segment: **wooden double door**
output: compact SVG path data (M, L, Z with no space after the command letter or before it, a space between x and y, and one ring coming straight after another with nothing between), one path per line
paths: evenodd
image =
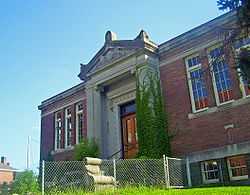
M123 144L124 158L127 159L135 158L138 152L138 141L136 127L136 114L134 113L122 117L121 121L122 123L123 140Z

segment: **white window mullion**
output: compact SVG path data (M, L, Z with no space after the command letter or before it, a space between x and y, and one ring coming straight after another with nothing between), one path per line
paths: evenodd
M218 95L218 90L215 77L215 74L214 69L212 64L211 68L212 78L212 82L215 95L215 98L217 106L220 105L219 94ZM212 62L211 58L209 56L210 60L209 64L213 63Z
M79 136L80 131L82 131L82 129L80 129L79 122L79 116L82 115L82 123L83 121L83 112L82 103L78 103L77 105L76 103L76 137L75 135L76 140L76 144L79 144L80 137ZM83 129L83 124L81 125L82 127Z
M57 124L57 112L54 117L54 130L55 134L54 143L54 150L55 150L59 149L57 147L57 138L58 134L57 130L58 132L57 127L58 129Z
M76 105L76 134L75 138L76 140L76 144L79 144L79 119L78 115L79 113L78 109L78 105Z
M214 64L213 66L214 60L215 59L212 59L210 55L210 51L220 46L218 44L217 46L210 48L207 52L208 59L209 61L210 69L212 76L212 82L215 95L216 105L219 106L220 104L218 89L215 77ZM216 66L218 74L219 74L219 71L217 63L215 66ZM220 84L219 81L218 83Z
M72 120L71 116L72 117L70 108L66 108L68 109L65 109L65 148L72 146Z
M190 93L191 101L192 111L193 113L196 112L195 105L194 97L193 92L192 83L190 73L191 72L187 70L188 80L189 89Z
M65 109L65 148L69 147L68 146L67 142L68 144L68 112L67 114L68 110L69 109Z

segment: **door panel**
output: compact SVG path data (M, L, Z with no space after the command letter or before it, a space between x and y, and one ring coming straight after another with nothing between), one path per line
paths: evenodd
M138 152L137 134L136 129L136 116L135 114L131 114L122 118L123 135L124 153L124 157L125 159L130 158L135 158Z

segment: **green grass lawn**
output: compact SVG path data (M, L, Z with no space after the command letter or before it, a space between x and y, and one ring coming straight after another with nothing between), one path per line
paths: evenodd
M55 193L55 192L52 194L61 195L80 195L84 194L89 195L250 195L250 187L219 187L203 188L183 189L169 189L171 190L154 188L142 187L137 188L135 187L129 187L127 188L119 189L119 190L100 192L95 192L89 193L78 191L73 191L62 193Z

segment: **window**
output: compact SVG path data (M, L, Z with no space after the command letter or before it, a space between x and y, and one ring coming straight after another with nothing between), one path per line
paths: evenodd
M76 143L78 144L83 138L83 105L84 104L80 103L76 105Z
M188 80L189 87L191 99L192 108L193 112L201 111L207 108L208 106L208 94L207 89L205 83L204 76L204 72L202 69L200 60L199 56L196 55L186 59L186 64Z
M242 76L240 76L240 88L242 92L243 97L247 97L250 96L250 88L248 86L247 81L242 78Z
M238 157L234 157L228 158L228 163L229 175L231 180L235 180L248 179L248 172L245 157L243 156L236 156Z
M64 148L63 147L62 131L62 117L61 113L56 113L55 116L55 150L60 149Z
M232 94L232 86L230 77L229 72L229 67L224 58L223 48L221 47L216 47L209 50L209 58L211 66L212 73L213 79L213 83L215 92L216 100L217 105L227 102L233 99Z
M219 182L219 170L218 163L216 161L212 160L210 161L206 161L201 163L202 172L203 180L204 183L214 183Z
M247 84L247 81L243 79L243 78L239 73L240 87L242 94L243 97L247 97L250 96L250 90ZM236 56L239 52L240 48L249 47L250 47L250 38L248 38L244 40L243 39L242 44L238 45L236 49ZM240 72L240 69L238 69L238 72Z
M69 147L72 146L72 117L70 108L69 108L65 110L65 147Z

